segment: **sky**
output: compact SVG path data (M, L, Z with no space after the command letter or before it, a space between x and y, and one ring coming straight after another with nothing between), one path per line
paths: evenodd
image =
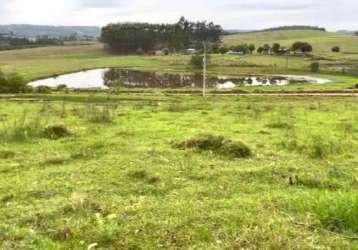
M193 21L209 20L221 25L226 29L241 29L252 30L287 25L306 25L321 26L331 30L345 29L358 30L358 0L178 0L172 1L166 0L41 0L0 0L0 24L26 24L61 25L103 26L107 23L133 21L163 23L174 23L182 16Z

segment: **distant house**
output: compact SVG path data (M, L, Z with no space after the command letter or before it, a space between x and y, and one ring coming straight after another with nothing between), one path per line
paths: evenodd
M190 48L186 50L186 54L191 55L197 54L198 52L199 51L193 48Z
M275 53L278 55L286 55L290 53L290 50L286 48L281 48Z
M245 55L245 52L243 51L233 51L231 50L227 52L226 55Z

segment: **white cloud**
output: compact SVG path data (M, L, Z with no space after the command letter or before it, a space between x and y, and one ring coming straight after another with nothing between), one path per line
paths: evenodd
M128 21L173 22L184 16L192 20L211 20L227 28L254 29L273 26L300 24L325 26L330 29L358 29L357 24L358 2L354 0L324 0L297 0L293 1L281 0L199 0L193 1L185 0L177 1L155 0L64 0L60 1L38 0L1 0L0 11L0 23L25 23L67 25L104 25L109 22Z

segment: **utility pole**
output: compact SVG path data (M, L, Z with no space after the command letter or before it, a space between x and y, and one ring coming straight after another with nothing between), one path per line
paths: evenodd
M207 50L206 43L204 40L203 45L204 50L203 65L203 97L206 97L206 89L207 67Z

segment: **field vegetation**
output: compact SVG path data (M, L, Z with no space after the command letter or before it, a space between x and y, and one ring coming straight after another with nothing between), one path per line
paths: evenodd
M170 97L162 95L121 95L111 96L78 94L72 98L68 95L56 97L52 95L26 101L11 99L0 101L0 221L0 249L149 249L358 249L358 200L357 139L358 105L355 98L312 98L216 97L204 99L197 97Z

